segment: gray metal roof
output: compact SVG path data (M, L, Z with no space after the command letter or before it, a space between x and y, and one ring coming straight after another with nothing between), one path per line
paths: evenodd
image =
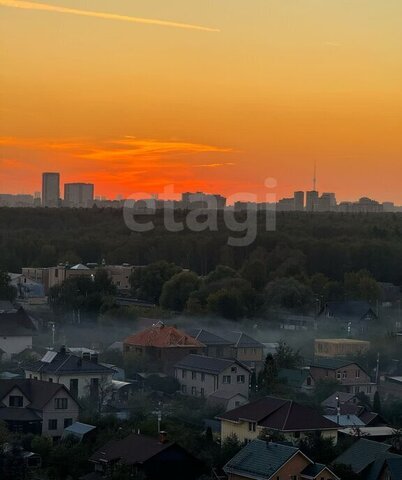
M232 342L217 335L209 331L202 329L191 329L186 331L186 333L195 338L205 345L209 346L218 345L232 345Z
M347 450L334 460L333 464L339 464L350 465L352 469L355 473L359 473L378 458L390 450L391 446L383 443L377 442L362 438L364 439L360 439Z
M226 474L234 474L242 477L264 479L269 479L287 462L299 452L298 448L281 444L263 441L258 439L249 443L223 467Z
M241 348L248 348L252 347L257 348L264 348L264 345L258 341L246 334L242 332L230 331L232 332L225 332L225 338L235 345L236 347Z
M175 364L175 367L178 368L192 370L201 372L217 374L233 365L237 365L249 371L248 367L235 360L222 359L218 358L203 356L202 355L190 354Z

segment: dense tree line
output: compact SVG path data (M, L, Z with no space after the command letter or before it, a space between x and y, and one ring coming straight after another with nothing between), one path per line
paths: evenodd
M278 213L276 232L265 232L265 214L258 217L259 229L256 241L248 247L231 247L227 245L228 236L233 234L227 230L220 219L218 232L192 232L187 229L177 233L167 232L163 225L163 218L161 213L154 218L155 230L145 233L135 233L126 227L121 210L105 209L77 210L67 209L16 209L0 208L0 263L6 270L17 272L24 266L48 266L63 262L100 262L104 258L109 264L126 262L136 265L145 265L162 259L205 276L221 264L237 270L244 269L244 275L251 275L256 288L264 272L258 272L247 262L262 261L267 265L269 272L281 276L290 276L304 273L310 276L320 272L333 281L341 281L345 273L366 269L379 281L389 281L398 285L402 284L402 214L314 214Z

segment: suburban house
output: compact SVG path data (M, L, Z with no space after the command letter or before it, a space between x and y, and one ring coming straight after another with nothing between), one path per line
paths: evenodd
M161 369L166 373L174 373L174 365L185 357L190 354L203 354L205 347L200 341L180 330L172 326L168 326L161 322L150 328L128 337L123 342L123 351L126 355L132 353L147 357L160 363Z
M280 328L284 330L297 331L303 331L312 330L316 329L316 320L314 316L310 316L289 314L285 314L281 315L280 322Z
M134 433L123 439L110 441L91 456L90 460L94 465L94 472L81 479L100 480L111 475L116 466L123 465L132 468L133 474L137 473L144 474L147 480L164 480L168 479L183 480L194 480L200 476L203 471L202 463L177 444L168 441L165 432L161 432L159 439Z
M264 354L264 345L248 335L241 332L229 331L224 334L225 338L232 343L233 357L239 361L246 364L253 369L258 370L262 367L265 359Z
M130 287L129 278L135 267L128 264L117 265L79 264L74 265L64 264L60 264L56 266L44 268L44 267L35 268L33 267L26 267L22 268L22 274L26 279L41 283L47 296L49 289L57 285L61 285L67 279L79 276L85 276L91 278L95 275L98 269L102 269L107 271L112 283L116 286L117 290L127 292Z
M328 357L332 358L339 357L351 357L365 353L370 349L370 342L366 341L353 339L336 338L334 339L315 339L314 344L314 353L315 357Z
M203 397L208 397L214 395L225 393L225 399L229 393L233 399L237 394L248 399L250 379L250 369L246 366L236 360L222 359L198 355L189 355L175 364L175 378L179 381L182 394Z
M62 347L59 352L51 351L47 352L41 360L32 362L24 366L25 376L27 378L62 384L67 388L75 398L92 397L98 399L102 396L112 383L112 376L116 373L112 369L99 364L97 354L89 359L82 358L67 352L65 347Z
M339 480L337 476L326 466L322 464L316 464L297 448L289 445L265 441L257 439L250 442L225 465L223 469L227 476L228 480L280 480L297 479Z
M377 389L377 384L371 380L371 378L365 370L356 363L348 360L324 358L320 358L311 363L310 364L310 373L315 382L322 380L335 380L346 389L347 392L356 394L362 392L372 399Z
M32 348L32 338L37 332L36 326L31 318L23 308L22 308L0 312L0 351L2 354L3 359L8 359L28 348Z
M320 313L318 319L320 325L324 327L327 326L335 327L342 329L350 334L357 335L367 333L371 325L373 325L378 318L377 314L373 310L368 302L364 301L336 301L326 303Z
M313 378L310 373L309 369L302 369L280 369L278 372L278 380L292 388L294 390L299 391L303 393L310 394L314 392L315 382Z
M386 399L393 398L391 397L398 398L402 398L402 376L385 376L379 387L380 389L381 396Z
M223 440L235 434L241 442L247 442L257 438L263 430L282 433L288 441L296 443L301 439L312 433L316 434L320 433L323 438L332 438L336 444L337 438L337 425L324 417L315 409L301 405L293 401L268 396L232 410L218 417L221 422L221 438Z
M233 346L232 342L206 330L202 329L192 329L185 332L206 346L205 351L206 356L221 358L234 358Z
M359 474L362 479L379 480L400 480L402 477L402 456L391 453L391 445L366 439L367 438L361 438L334 460L333 464L346 465L350 467L354 473Z
M386 423L382 417L378 413L370 411L366 406L361 404L355 394L340 391L333 394L322 402L320 402L326 416L333 416L340 415L346 417L354 416L360 419L358 423L362 426L374 426L385 425Z
M64 385L37 380L25 379L16 379L14 380L0 380L0 419L6 423L11 431L19 433L29 433L46 435L57 439L62 435L64 428L77 421L79 414L79 405Z

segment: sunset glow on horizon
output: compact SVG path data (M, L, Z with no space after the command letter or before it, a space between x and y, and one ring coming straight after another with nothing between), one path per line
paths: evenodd
M63 182L95 182L95 194L114 198L119 194L127 197L136 192L161 193L166 185L174 184L176 192L199 190L230 195L236 192L256 192L262 202L267 191L264 181L268 176L278 180L277 197L312 188L313 164L318 164L318 190L336 192L339 200L355 199L363 195L402 204L402 28L402 1L396 0L217 0L53 0L36 1L0 0L0 193L32 193L40 190L42 171L59 171Z

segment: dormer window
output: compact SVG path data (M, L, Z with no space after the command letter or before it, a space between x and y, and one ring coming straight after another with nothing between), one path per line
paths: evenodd
M23 407L23 396L14 395L10 395L9 398L9 407L15 407L19 408Z

